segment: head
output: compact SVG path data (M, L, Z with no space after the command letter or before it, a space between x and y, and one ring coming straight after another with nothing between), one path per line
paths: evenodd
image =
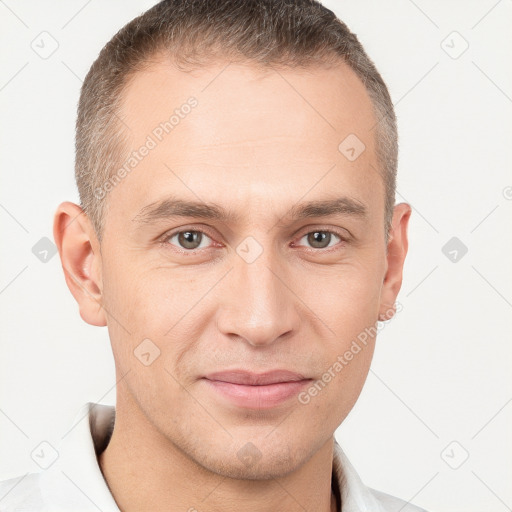
M408 204L395 205L394 196L397 161L397 132L393 108L386 86L354 34L326 8L312 0L163 1L124 27L103 49L84 81L78 110L75 171L81 204L63 203L56 212L54 231L68 285L79 305L82 318L91 325L107 325L119 377L117 405L146 422L151 431L203 467L223 475L247 478L271 478L295 470L325 444L355 404L368 373L374 347L376 322L393 317L407 246ZM215 372L241 370L259 374L272 370L289 370L305 379L290 398L250 405L228 398L210 379Z

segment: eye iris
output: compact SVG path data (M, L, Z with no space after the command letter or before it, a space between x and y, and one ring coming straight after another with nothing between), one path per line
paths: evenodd
M188 249L193 249L197 248L200 244L202 239L202 233L195 231L186 231L179 233L178 238L180 244L184 247Z
M330 239L332 234L327 232L321 231L317 231L315 232L311 232L308 236L308 241L313 247L318 248L323 248L329 245ZM327 244L322 244L326 241L327 239Z

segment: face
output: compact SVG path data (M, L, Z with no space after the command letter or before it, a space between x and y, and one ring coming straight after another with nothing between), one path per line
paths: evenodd
M221 63L186 74L158 61L149 69L136 75L125 91L120 116L129 128L128 149L137 153L118 183L108 187L108 208L98 264L98 288L119 374L118 399L134 418L144 417L161 439L177 447L200 466L228 477L272 478L295 470L329 441L358 398L369 369L375 341L370 335L361 343L361 334L375 326L379 313L389 310L399 289L386 276L389 266L384 230L384 188L376 155L372 128L376 122L369 97L356 75L343 63L331 69L263 71L255 66Z

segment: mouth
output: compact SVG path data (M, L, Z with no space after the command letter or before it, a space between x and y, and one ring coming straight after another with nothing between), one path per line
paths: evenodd
M211 391L221 400L237 407L249 409L269 409L288 401L297 394L313 380L293 371L279 369L263 373L255 373L242 370L234 370L211 373L202 379Z

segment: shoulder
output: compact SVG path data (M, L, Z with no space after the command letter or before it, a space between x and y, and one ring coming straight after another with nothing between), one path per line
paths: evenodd
M27 474L1 481L0 482L0 512L27 512L44 511L41 493L40 480L41 473L27 473Z
M424 509L413 505L406 501L391 495L382 492L372 488L368 488L368 489L384 511L387 512L428 512Z

